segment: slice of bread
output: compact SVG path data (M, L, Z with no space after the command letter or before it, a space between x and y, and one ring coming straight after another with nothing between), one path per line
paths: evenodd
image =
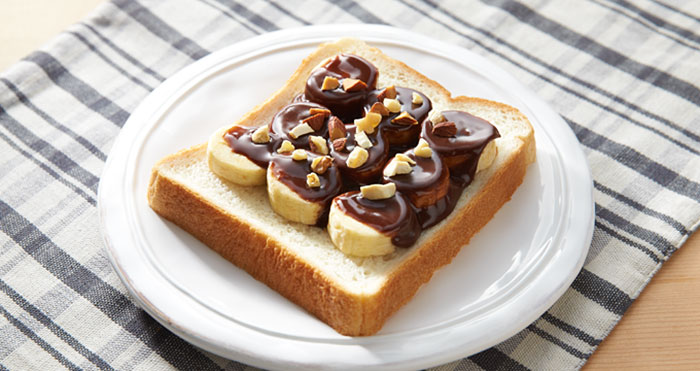
M489 121L498 128L501 137L495 140L499 152L492 165L477 174L472 184L465 189L454 211L440 223L424 231L415 245L409 248L399 248L388 256L360 258L345 255L332 244L325 229L288 221L271 210L265 186L251 187L239 186L223 180L209 170L205 143L166 157L154 166L148 191L148 200L153 210L190 233L228 260L328 324L341 334L354 336L371 335L380 330L387 318L407 302L438 268L449 263L464 244L489 221L523 181L528 164L535 161L535 146L533 129L525 116L510 106L477 98L453 97L442 86L363 42L351 39L343 39L333 43L324 44L306 58L285 85L267 100L242 117L235 125L255 126L266 125L278 111L303 90L306 79L310 72L325 59L341 52L359 55L373 63L379 71L378 87L393 85L408 87L422 92L432 100L434 113L449 109L465 111Z

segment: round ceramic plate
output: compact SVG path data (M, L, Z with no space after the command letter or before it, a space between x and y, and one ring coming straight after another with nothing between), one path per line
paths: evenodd
M221 356L264 368L326 367L342 369L395 369L428 367L468 356L498 343L517 333L541 315L565 291L581 268L591 240L593 220L592 182L583 153L568 125L541 100L499 68L472 52L415 33L382 26L334 25L284 30L249 39L207 56L174 75L152 92L132 114L110 153L99 189L99 207L103 235L112 263L136 301L159 322L189 342ZM207 140L209 134L219 127L231 123L280 87L302 61L320 42L350 35L364 40L443 85L454 94L477 96L504 102L521 109L535 127L538 160L529 167L526 178L513 197L449 265L438 271L411 301L390 318L381 331L372 337L345 337L246 274L177 227L156 215L147 205L146 192L151 167L163 156Z

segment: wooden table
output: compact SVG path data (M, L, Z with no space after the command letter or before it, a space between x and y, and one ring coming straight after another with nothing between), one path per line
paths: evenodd
M631 307L620 323L594 354L584 368L585 371L620 369L648 370L669 369L700 369L700 236L696 233L663 267ZM3 70L22 57L51 39L56 34L71 24L85 17L101 0L74 0L66 1L44 0L4 0L0 14L0 44L2 48L0 55L0 70Z

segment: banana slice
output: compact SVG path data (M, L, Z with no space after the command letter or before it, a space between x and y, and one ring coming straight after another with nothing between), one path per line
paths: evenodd
M486 169L490 167L494 161L498 153L498 148L495 141L491 140L482 151L479 160L477 167L477 173Z
M383 199L370 199L363 197L361 192L353 191L336 196L331 204L327 228L332 242L339 250L348 255L361 257L386 255L393 252L396 247L407 247L413 245L421 233L421 228L417 217L407 198L398 192L393 195Z
M339 193L342 186L340 173L330 157L317 155L310 152L301 157L297 151L296 155L283 155L275 156L271 161L266 174L268 195L271 207L278 214L291 221L311 225L323 224L325 213L332 198ZM318 157L327 161L318 161Z
M223 178L234 183L245 186L250 186L265 185L265 180L266 168L265 159L269 160L270 143L259 144L252 141L252 134L256 128L234 128L232 136L229 127L222 127L209 137L207 149L207 154L208 164L210 168L214 173ZM234 151L225 138L227 135L235 141L239 141L242 146L250 147L260 153L261 161L255 162L245 155ZM243 143L247 141L251 143Z
M450 184L449 170L437 152L433 152L427 157L418 156L414 152L414 148L401 154L398 154L388 162L383 171L383 183L392 182L396 184L396 188L410 199L414 206L418 208L424 208L433 205L441 199L445 197L448 192ZM398 164L403 166L396 166Z

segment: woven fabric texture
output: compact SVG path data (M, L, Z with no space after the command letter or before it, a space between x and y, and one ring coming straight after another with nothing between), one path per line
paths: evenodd
M133 109L158 85L181 68L227 45L270 31L313 24L344 23L376 23L409 29L474 51L503 68L547 101L565 120L581 142L594 178L595 232L585 266L566 293L545 314L514 337L483 352L435 369L442 370L579 369L658 269L698 226L700 207L700 3L659 0L525 1L451 1L417 0L376 2L359 0L286 2L277 0L255 1L194 0L152 1L116 0L102 4L94 13L0 75L0 329L0 370L43 369L244 369L248 366L204 352L179 339L136 306L109 263L100 234L96 200L100 175L110 148Z

